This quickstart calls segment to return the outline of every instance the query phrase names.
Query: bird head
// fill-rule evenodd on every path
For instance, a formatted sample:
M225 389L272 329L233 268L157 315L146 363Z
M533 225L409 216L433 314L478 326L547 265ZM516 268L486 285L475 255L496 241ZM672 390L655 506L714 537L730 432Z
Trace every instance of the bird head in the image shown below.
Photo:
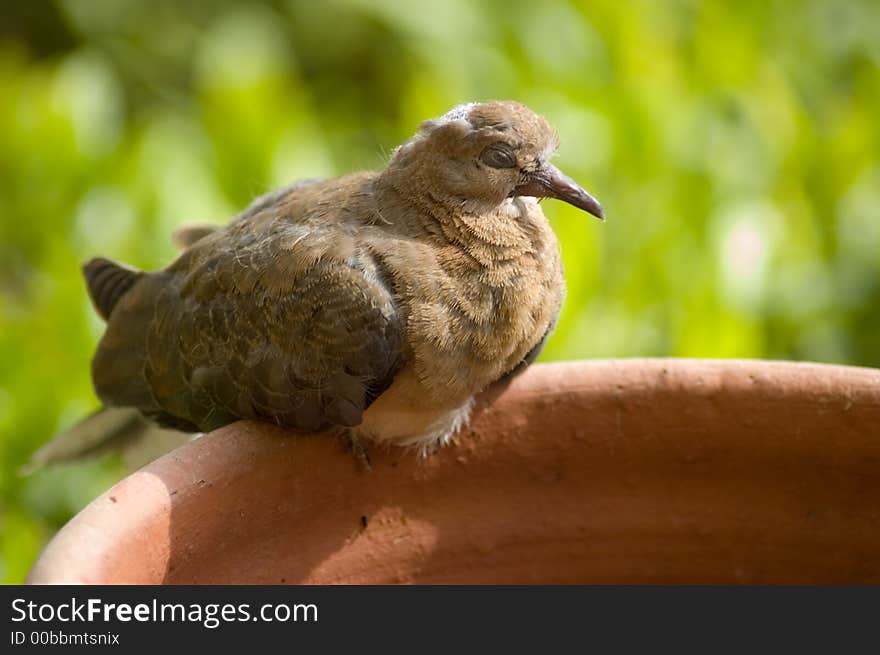
M491 101L483 103L469 103L457 106L439 118L424 122L415 136L396 150L389 167L408 169L422 187L427 189L434 200L475 213L496 207L508 199L520 196L559 199L604 220L602 208L596 199L549 161L559 145L557 133L546 120L523 105L512 101Z

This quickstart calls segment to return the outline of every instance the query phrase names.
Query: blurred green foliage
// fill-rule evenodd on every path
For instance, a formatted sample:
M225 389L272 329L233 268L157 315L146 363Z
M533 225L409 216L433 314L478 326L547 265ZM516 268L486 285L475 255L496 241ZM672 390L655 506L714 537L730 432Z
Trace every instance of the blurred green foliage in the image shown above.
M560 202L543 205L560 236L570 288L564 312L544 359L640 356L766 357L880 366L880 3L865 1L656 1L366 0L183 3L152 0L71 0L57 3L4 3L0 37L0 579L20 582L45 540L76 511L120 475L119 464L104 460L21 477L17 471L36 447L97 404L89 382L89 359L103 327L90 308L79 274L80 262L98 253L147 268L164 266L175 255L168 235L182 221L226 220L256 195L299 177L329 176L383 165L391 148L411 134L420 122L466 100L516 98L547 116L561 132L560 166L601 199L610 220L603 226Z

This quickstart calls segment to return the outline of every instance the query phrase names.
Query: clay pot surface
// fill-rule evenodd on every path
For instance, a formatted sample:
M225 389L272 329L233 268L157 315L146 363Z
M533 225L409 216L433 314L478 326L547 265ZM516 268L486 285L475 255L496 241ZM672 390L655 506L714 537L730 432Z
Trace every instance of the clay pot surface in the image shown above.
M93 502L58 533L31 571L29 582L136 583L880 583L880 370L851 367L754 361L616 360L535 365L505 389L483 398L471 426L451 446L424 460L402 449L372 449L369 472L332 437L294 434L268 425L240 421L178 449L129 476Z

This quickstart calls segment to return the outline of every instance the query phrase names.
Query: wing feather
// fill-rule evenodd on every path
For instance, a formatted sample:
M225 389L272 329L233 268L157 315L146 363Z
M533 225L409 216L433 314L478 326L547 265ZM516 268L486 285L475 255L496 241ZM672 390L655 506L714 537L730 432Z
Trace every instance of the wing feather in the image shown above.
M261 197L229 225L195 240L167 270L143 274L114 312L93 364L93 377L98 394L107 405L131 404L165 424L191 425L205 432L240 418L267 420L283 426L310 431L357 425L369 404L390 385L404 358L402 324L393 289L376 254L358 240L359 222L330 213L333 202L308 196L330 193L318 183L309 183Z

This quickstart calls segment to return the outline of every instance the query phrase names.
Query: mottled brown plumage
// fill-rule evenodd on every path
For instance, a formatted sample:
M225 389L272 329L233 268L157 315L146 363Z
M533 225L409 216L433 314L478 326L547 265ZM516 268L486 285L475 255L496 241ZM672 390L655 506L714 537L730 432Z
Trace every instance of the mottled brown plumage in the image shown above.
M132 406L165 425L182 429L208 431L240 418L261 419L299 430L350 429L354 437L430 448L447 440L467 419L474 394L526 365L537 355L559 312L565 288L557 242L534 196L558 197L601 217L601 209L589 195L546 161L558 145L555 130L528 108L509 101L459 106L439 119L425 122L414 137L397 149L384 171L302 183L262 196L224 228L199 230L178 237L188 248L165 270L141 273L97 259L85 266L92 299L109 324L93 361L93 380L99 397L108 406Z

